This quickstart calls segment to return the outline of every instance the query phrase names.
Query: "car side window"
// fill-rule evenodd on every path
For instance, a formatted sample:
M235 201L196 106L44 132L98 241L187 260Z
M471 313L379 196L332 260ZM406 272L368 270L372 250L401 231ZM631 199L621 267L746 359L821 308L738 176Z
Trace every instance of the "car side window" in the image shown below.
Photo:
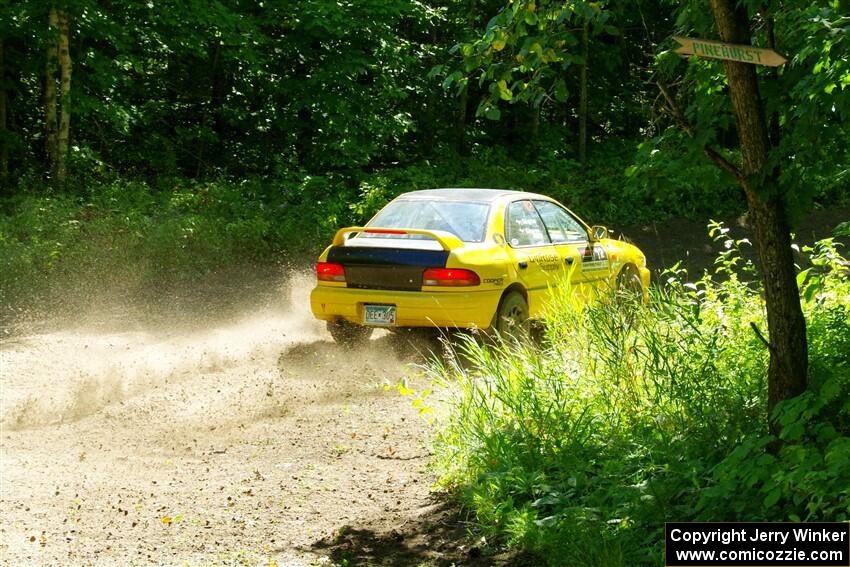
M524 200L510 203L507 212L507 236L509 244L514 247L544 245L550 243L544 224L531 201Z
M573 217L565 210L554 203L547 201L536 200L534 203L544 223L550 239L555 244L587 241L588 237L585 228Z

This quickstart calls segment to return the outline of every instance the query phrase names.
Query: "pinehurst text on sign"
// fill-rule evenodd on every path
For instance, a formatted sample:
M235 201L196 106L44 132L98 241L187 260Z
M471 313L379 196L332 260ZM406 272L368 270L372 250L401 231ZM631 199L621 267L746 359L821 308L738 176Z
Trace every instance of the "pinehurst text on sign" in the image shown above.
M787 61L783 56L772 50L745 45L727 44L715 41L674 36L674 40L681 45L675 52L684 55L694 55L700 57L771 66L778 66L783 64Z

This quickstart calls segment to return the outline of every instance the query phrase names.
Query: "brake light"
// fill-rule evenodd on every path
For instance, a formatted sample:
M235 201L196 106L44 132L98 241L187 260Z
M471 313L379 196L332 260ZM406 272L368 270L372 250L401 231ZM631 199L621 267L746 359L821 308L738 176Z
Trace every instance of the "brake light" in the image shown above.
M346 282L344 268L341 264L324 262L318 262L316 265L316 271L317 279L321 281L342 282Z
M433 268L424 270L423 277L423 285L430 286L475 286L480 284L480 278L476 273L470 270L460 269Z
M394 234L401 235L408 234L407 230L397 229L386 229L379 228L375 229L367 229L362 232L373 234Z

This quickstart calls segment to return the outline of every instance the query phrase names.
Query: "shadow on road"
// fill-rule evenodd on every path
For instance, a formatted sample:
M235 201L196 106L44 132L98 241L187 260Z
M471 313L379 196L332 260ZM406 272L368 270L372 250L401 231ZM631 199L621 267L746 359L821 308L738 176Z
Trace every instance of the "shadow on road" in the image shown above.
M396 527L384 527L379 524L368 523L364 525L343 526L335 537L327 537L313 544L312 551L328 556L334 565L364 566L368 565L391 566L416 566L447 567L456 565L477 566L529 567L540 564L540 560L527 555L507 554L490 555L491 551L481 539L473 537L469 532L469 525L454 503L444 498L435 498L435 503L422 509L420 515Z

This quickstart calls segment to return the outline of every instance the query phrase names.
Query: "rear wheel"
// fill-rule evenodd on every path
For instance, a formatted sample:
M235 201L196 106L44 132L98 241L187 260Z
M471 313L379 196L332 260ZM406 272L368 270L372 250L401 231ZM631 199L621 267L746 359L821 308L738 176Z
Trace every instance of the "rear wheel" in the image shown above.
M511 291L502 297L497 310L494 327L501 336L519 336L525 334L529 327L529 313L527 301L522 294L517 291Z
M361 345L369 339L373 332L373 328L351 323L345 320L339 319L327 322L327 328L336 343L346 346L352 347Z

